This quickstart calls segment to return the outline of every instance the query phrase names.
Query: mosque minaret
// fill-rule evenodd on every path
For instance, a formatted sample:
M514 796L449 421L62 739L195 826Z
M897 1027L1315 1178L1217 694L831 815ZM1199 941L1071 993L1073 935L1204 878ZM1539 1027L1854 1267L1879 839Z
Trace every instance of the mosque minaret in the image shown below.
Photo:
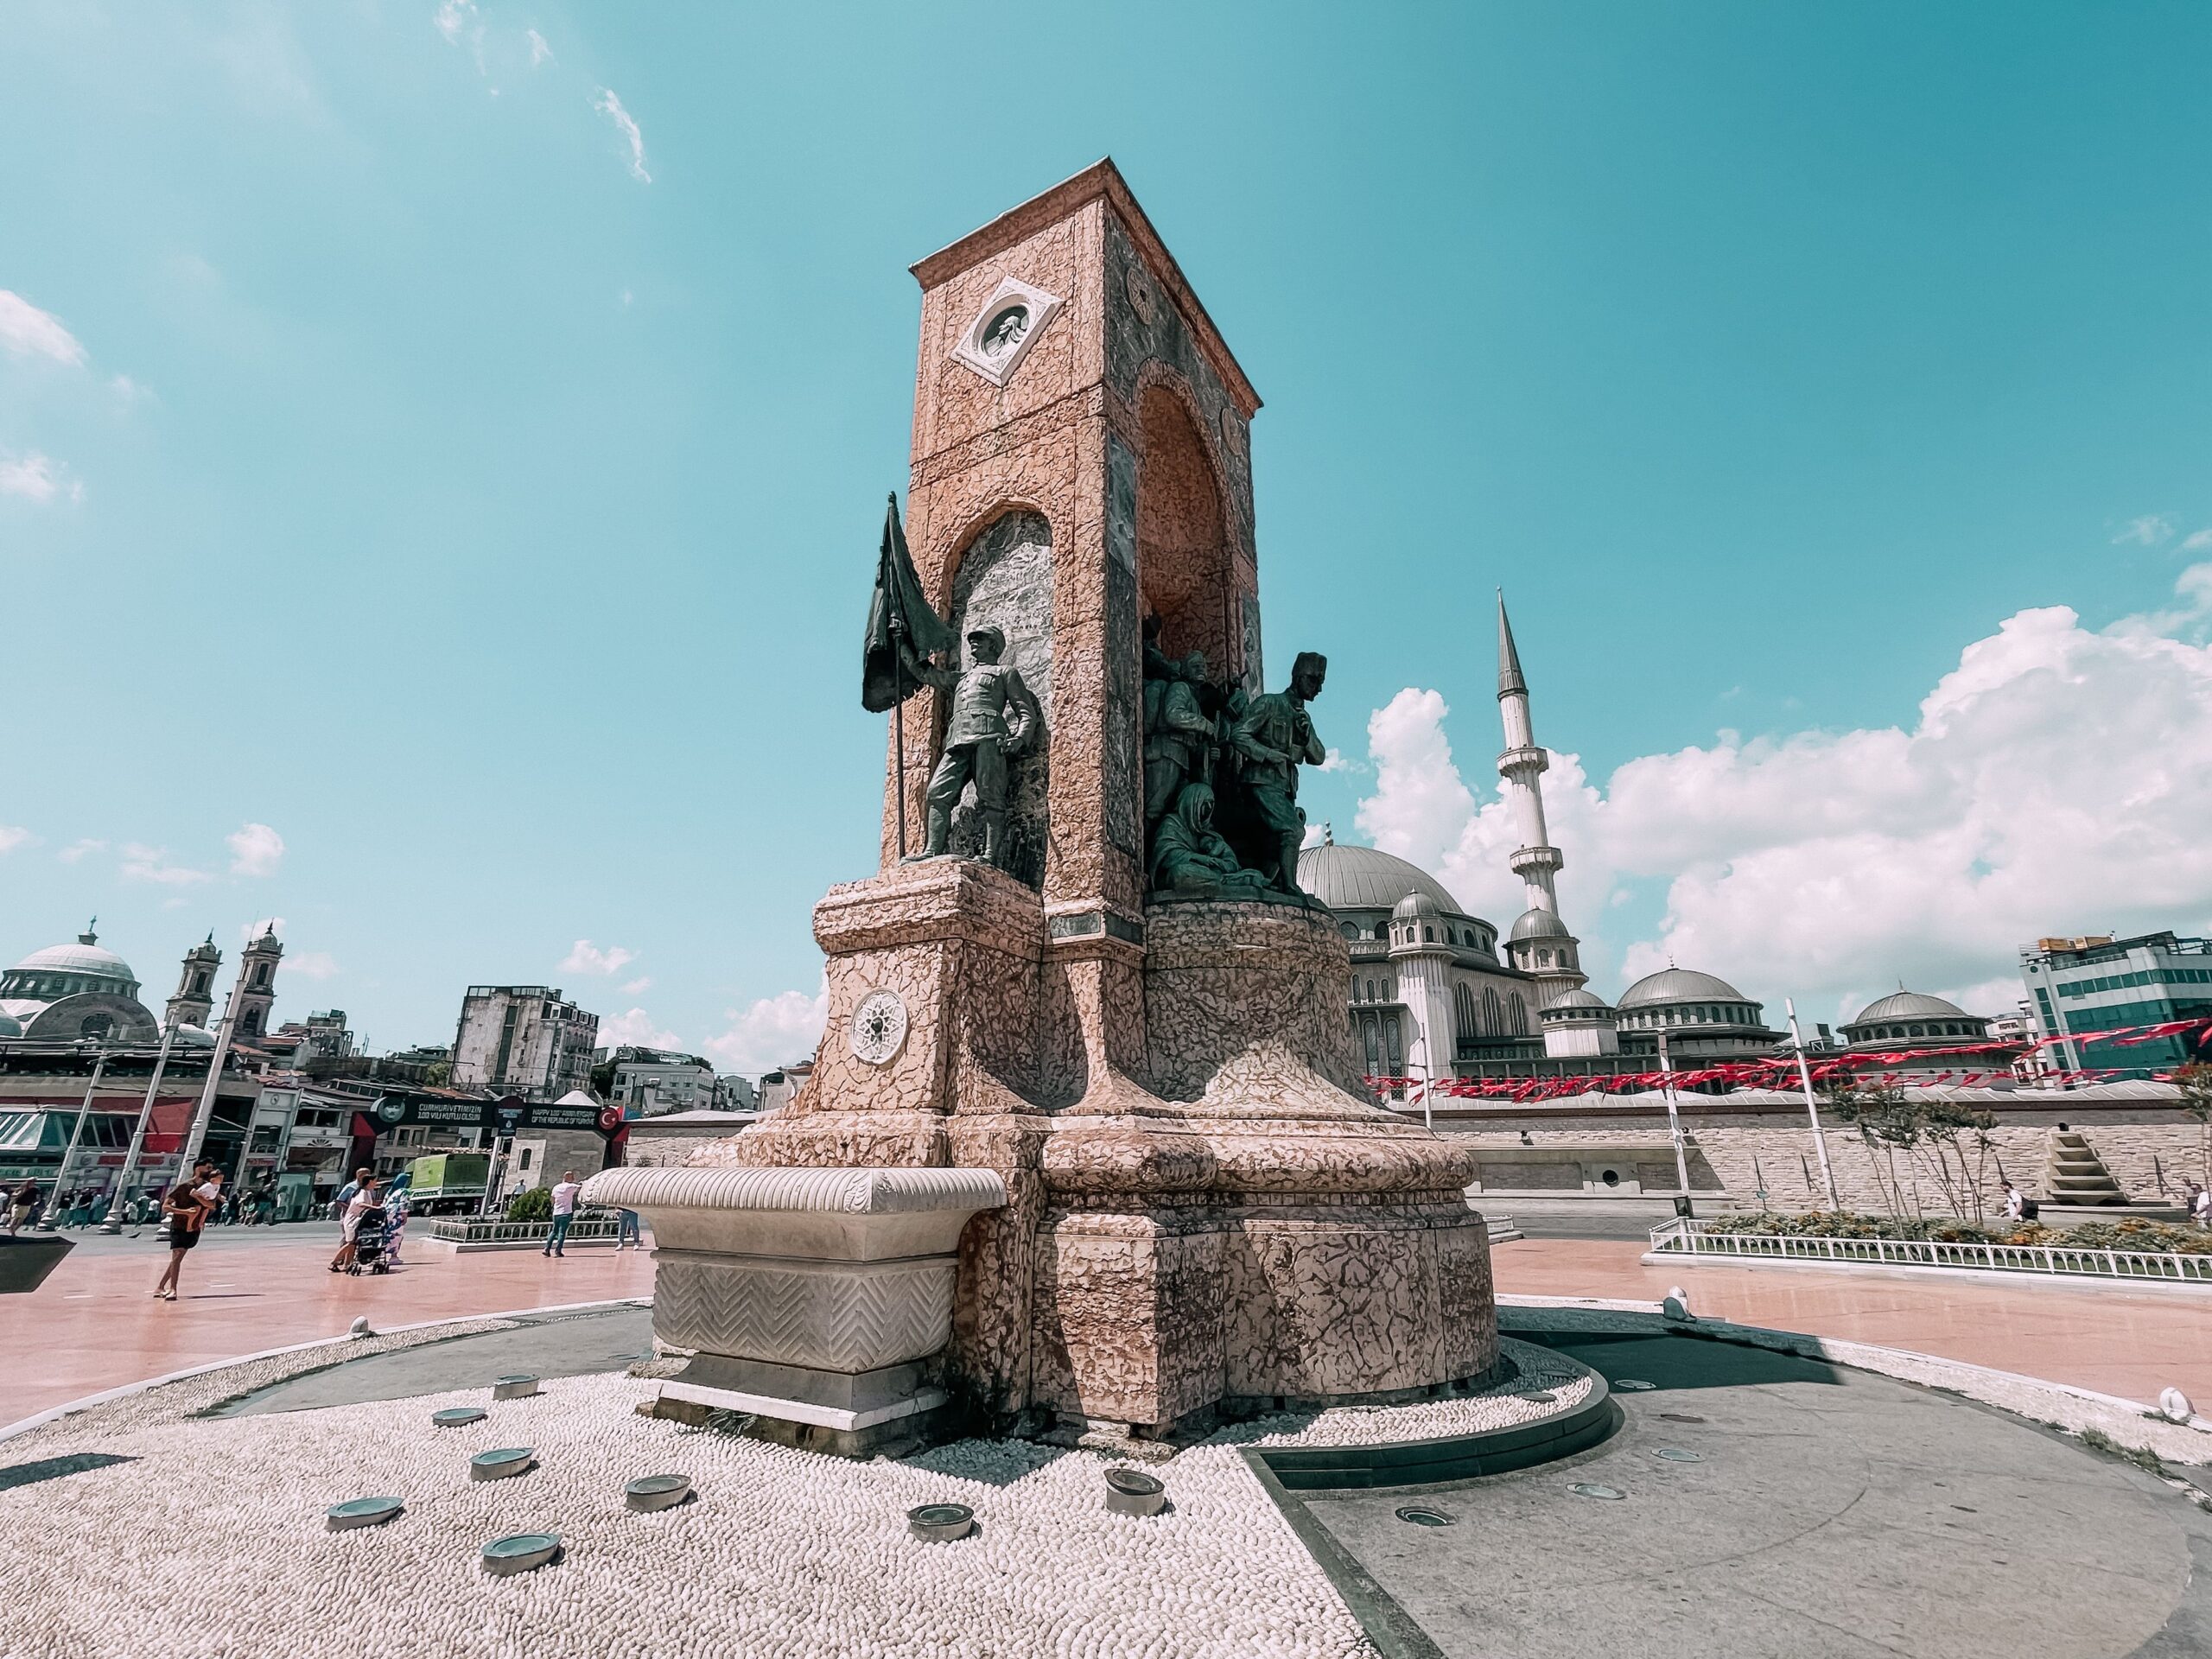
M1510 868L1524 880L1527 908L1509 932L1508 952L1512 964L1536 978L1540 1007L1547 1007L1584 987L1587 977L1579 968L1578 943L1559 916L1554 877L1563 864L1562 854L1548 840L1541 790L1541 776L1549 765L1548 753L1535 741L1529 693L1501 591L1498 596L1498 695L1506 747L1497 762L1522 842L1509 860Z

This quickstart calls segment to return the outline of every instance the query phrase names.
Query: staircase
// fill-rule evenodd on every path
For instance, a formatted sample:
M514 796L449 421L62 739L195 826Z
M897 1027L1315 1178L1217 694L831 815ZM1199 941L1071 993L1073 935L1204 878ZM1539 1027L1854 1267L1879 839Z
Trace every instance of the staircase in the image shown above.
M2082 1132L2053 1130L2049 1135L2044 1187L2047 1204L2085 1206L2124 1205L2128 1200Z

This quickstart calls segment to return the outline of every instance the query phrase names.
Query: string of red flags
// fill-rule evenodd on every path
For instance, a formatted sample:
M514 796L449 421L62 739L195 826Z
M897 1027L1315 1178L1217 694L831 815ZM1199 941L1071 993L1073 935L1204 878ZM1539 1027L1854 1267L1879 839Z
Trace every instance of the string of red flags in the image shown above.
M1648 1092L1668 1086L1694 1090L1714 1084L1734 1088L1794 1087L1798 1084L1796 1058L1783 1055L1674 1069L1536 1077L1418 1077L1375 1075L1365 1079L1377 1092L1403 1092L1413 1103L1433 1097L1497 1099L1522 1103L1580 1095ZM2212 1019L2202 1016L2139 1026L2023 1040L1806 1056L1807 1069L1815 1083L1840 1081L1858 1074L1929 1059L1960 1061L1973 1056L2003 1057L2006 1061L2059 1045L2133 1046L2170 1037L2189 1036L2191 1049L2204 1049L2212 1037ZM2016 1080L2009 1066L1980 1069L1955 1065L1912 1079L1917 1084L1967 1087ZM2070 1084L2107 1081L2141 1069L2108 1066L2044 1070L2038 1080ZM2152 1080L2171 1081L2171 1072L2158 1072Z

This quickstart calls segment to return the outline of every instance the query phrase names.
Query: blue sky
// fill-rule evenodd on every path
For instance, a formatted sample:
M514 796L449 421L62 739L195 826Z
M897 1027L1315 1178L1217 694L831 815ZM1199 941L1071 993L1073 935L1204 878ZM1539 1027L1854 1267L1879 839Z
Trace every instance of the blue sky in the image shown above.
M798 1052L818 967L806 919L822 889L872 867L882 722L856 707L853 661L885 489L903 485L918 298L907 264L1105 152L1117 159L1267 400L1253 435L1270 661L1320 647L1333 664L1319 723L1346 764L1310 784L1311 815L1445 868L1470 905L1510 919L1484 816L1497 744L1489 594L1508 587L1545 741L1579 758L1588 799L1556 810L1599 990L1673 950L1766 997L1842 1002L1901 976L1948 988L1994 986L2019 932L2212 918L2212 877L2189 848L2212 792L2202 626L2211 520L2211 106L2201 94L2212 15L2199 6L1682 5L1004 9L474 6L426 1L166 10L32 3L1 22L0 486L0 619L11 711L0 801L0 959L72 933L87 912L162 993L187 942L278 915L298 963L280 1013L338 1004L378 1046L443 1039L468 982L543 980L748 1069Z

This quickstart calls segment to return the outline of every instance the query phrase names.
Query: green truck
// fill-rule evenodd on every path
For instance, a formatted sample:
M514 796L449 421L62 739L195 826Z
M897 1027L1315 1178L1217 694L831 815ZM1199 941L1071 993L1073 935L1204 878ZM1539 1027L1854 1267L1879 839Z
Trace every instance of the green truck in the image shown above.
M486 1192L492 1160L487 1153L457 1153L421 1156L410 1164L407 1189L410 1210L419 1214L435 1215L473 1212L480 1206Z

